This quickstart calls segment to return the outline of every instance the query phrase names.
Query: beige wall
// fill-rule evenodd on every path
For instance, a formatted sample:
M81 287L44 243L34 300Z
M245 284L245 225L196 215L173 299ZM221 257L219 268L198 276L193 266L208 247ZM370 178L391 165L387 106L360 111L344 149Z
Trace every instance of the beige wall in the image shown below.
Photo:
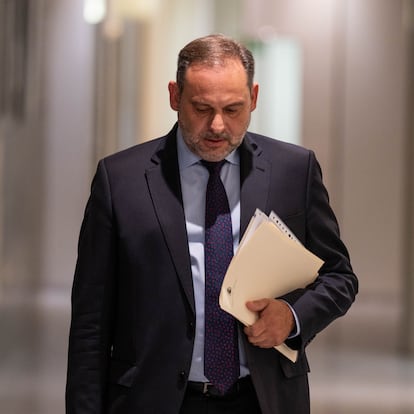
M402 296L406 279L402 244L407 237L406 215L412 213L405 208L405 155L407 143L407 94L410 75L407 71L408 32L402 25L404 2L383 0L345 0L341 1L319 0L309 2L277 0L272 2L261 0L262 9L256 1L248 1L245 25L251 36L255 36L262 25L272 25L277 33L296 37L303 47L304 63L303 119L303 144L315 149L324 171L325 180L341 225L343 237L349 246L354 267L360 279L360 295L349 316L336 324L325 334L326 339L336 344L360 346L368 348L375 346L377 350L390 349L396 350L401 346L400 319L404 312ZM384 339L384 331L389 332Z
M94 33L92 28L83 21L81 11L82 0L73 0L69 2L48 0L45 30L45 50L54 52L45 54L44 65L44 130L43 134L44 146L44 183L46 190L43 200L44 206L43 211L44 219L43 230L41 287L54 291L71 286L76 252L77 239L80 227L79 217L83 214L85 201L89 191L91 173L95 169L92 165L94 106L93 96L94 74Z
M385 327L389 329L390 346L400 347L399 322L403 309L402 295L405 281L403 253L403 243L408 229L405 225L407 219L404 215L405 200L404 187L406 140L406 97L408 81L406 32L402 28L402 2L392 2L382 1L381 7L376 7L378 2L372 1L360 2L354 0L349 1L347 35L344 119L343 174L343 219L345 235L352 244L354 252L354 262L362 277L363 297L365 301L360 308L373 313L369 319L370 333L379 343Z
M41 32L40 27L31 23L27 25L27 61L29 65L26 73L24 87L19 91L28 97L17 111L0 112L0 145L1 149L0 170L0 204L1 220L0 237L0 299L18 291L29 291L38 284L41 272L41 238L43 219L41 198L44 194L43 173L44 147L37 134L42 128L41 111L41 93L42 87L41 64L42 49L40 46ZM14 61L12 53L8 53L7 60L2 60L1 65L8 65L11 71L6 75L9 82L13 77L13 71L22 70L20 58ZM42 16L37 7L31 6L30 10L33 18L42 22ZM20 38L18 46L24 48ZM5 7L0 10L5 13ZM7 16L10 22L12 16ZM13 7L8 8L12 13ZM6 35L2 29L2 36Z
M1 233L2 249L0 259L0 299L9 300L15 296L20 300L32 300L40 293L51 291L66 297L72 281L80 222L89 188L89 183L92 171L93 119L93 72L94 68L93 29L82 20L82 0L70 1L37 0L30 3L29 43L27 61L27 82L26 109L24 117L18 119L8 116L0 116L0 139L4 150L0 166L3 192L1 196L3 229Z

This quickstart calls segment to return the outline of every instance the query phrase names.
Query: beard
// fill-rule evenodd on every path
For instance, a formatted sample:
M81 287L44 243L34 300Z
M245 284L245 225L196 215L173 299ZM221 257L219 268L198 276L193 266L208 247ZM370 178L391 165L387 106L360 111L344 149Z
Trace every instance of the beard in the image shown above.
M183 138L186 144L191 151L198 156L207 161L215 162L220 161L227 157L230 153L241 145L245 132L239 136L233 136L226 132L216 134L208 131L195 135L185 127L181 121L179 123L183 136ZM216 141L217 145L214 145Z

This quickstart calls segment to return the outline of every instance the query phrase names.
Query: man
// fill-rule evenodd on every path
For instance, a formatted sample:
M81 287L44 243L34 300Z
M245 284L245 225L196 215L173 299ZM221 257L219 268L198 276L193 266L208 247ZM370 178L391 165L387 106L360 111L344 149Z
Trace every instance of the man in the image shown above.
M241 45L221 35L213 35L192 41L179 54L176 82L169 82L170 105L178 114L178 122L167 136L130 148L100 161L93 183L82 226L72 296L72 321L70 335L66 397L66 412L71 414L114 413L133 413L180 414L197 413L301 414L309 412L308 369L305 348L316 334L348 310L357 293L357 283L321 178L320 169L313 153L303 148L247 132L251 113L256 107L259 86L253 82L254 64L251 53ZM316 281L306 288L293 291L281 298L264 298L245 304L260 317L253 326L243 327L218 307L218 289L229 260L229 245L232 255L256 207L267 213L274 209L305 246L325 261ZM294 363L272 348L284 342L299 352L298 360Z

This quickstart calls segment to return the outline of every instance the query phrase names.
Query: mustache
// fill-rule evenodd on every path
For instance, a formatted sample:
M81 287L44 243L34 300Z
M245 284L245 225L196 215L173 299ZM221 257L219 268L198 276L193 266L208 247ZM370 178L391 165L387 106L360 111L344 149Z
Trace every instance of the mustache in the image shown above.
M204 139L213 140L227 140L231 137L225 132L217 134L211 133L207 133L203 134L202 138Z

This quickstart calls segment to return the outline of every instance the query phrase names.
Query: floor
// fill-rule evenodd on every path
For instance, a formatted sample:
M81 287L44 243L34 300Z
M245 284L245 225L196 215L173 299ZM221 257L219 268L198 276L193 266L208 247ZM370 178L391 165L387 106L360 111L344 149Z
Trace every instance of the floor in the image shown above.
M67 337L69 318L69 308L68 297L43 298L32 300L32 305L27 305L27 301L18 301L2 300L0 304L0 329L2 333L0 344L0 414L64 414L64 395ZM335 350L314 341L308 349L311 367L310 382L311 386L312 414L405 414L414 413L414 361L388 354L363 353L353 350Z
M314 348L309 351L312 370L310 378L313 413L318 414L347 414L351 413L362 414L414 414L414 360L409 360L396 356L353 352L347 351L337 352L330 350Z

